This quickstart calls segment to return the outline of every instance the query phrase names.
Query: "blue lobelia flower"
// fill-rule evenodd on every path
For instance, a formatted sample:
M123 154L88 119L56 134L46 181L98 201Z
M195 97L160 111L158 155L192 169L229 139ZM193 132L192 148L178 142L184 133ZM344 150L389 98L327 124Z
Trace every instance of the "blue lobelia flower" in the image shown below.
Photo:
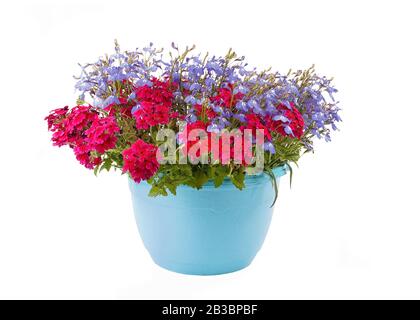
M138 104L136 105L131 109L131 113L133 114L142 107L140 106L142 105Z
M238 101L235 106L236 109L243 112L247 112L248 110L248 108L247 103L246 103L243 101Z
M284 123L287 123L291 121L286 117L282 115L277 115L272 118L275 121L280 121Z
M109 97L105 99L102 105L102 108L105 108L112 104L120 104L120 100L115 96L109 96Z
M245 123L246 121L246 117L245 115L240 113L241 114L234 114L233 117L234 118L240 121Z
M187 103L191 104L193 105L197 103L196 100L196 98L194 96L190 95L188 95L185 99L184 101Z
M270 142L265 142L264 145L264 149L265 151L269 151L271 154L275 154L275 149L274 145Z
M294 136L294 135L290 127L291 126L285 125L283 127L286 134L293 136Z

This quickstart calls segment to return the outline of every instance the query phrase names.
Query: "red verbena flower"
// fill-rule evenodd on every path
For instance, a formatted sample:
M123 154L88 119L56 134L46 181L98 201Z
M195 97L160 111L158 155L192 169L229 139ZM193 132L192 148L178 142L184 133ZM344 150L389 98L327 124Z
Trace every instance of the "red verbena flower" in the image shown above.
M205 113L205 117L208 119L206 120L211 120L217 116L217 114L214 110L210 108L206 108L204 111ZM194 105L194 108L198 117L202 117L203 115L203 106L199 104Z
M127 149L122 152L124 164L122 170L124 173L129 172L133 180L138 183L143 180L146 180L152 177L157 171L159 167L159 164L157 160L156 155L158 149L157 146L147 143L140 139L134 143Z
M273 131L277 132L284 136L290 136L299 139L302 137L304 130L304 120L299 110L295 107L293 103L290 103L290 110L286 105L280 104L277 108L290 122L286 124L291 128L291 133L286 132L282 121L278 120L277 121L270 119L272 118L267 118L266 122L268 127Z
M161 124L167 124L170 119L170 106L162 105L157 105L152 102L144 101L139 104L141 105L139 109L135 111L133 115L136 120L136 125L138 129L148 129L153 126Z
M50 113L44 120L46 120L48 124L48 130L50 131L54 131L57 126L59 127L59 123L63 120L69 109L68 106L65 106L65 107L52 110Z
M209 139L211 134L206 132L207 124L199 119L198 121L192 123L188 123L185 127L183 131L181 131L179 136L180 142L186 144L186 148L181 149L184 155L188 154L188 152L193 146L197 145L197 149L196 154L190 154L191 160L194 161L201 157L201 148L198 148L200 146L204 143L208 145L207 151L210 151ZM193 140L189 140L188 137L191 131L197 129L204 130L206 133L206 137L197 138Z
M66 129L69 133L83 133L91 124L95 120L99 113L93 110L91 106L77 106L71 109L69 116L65 119L63 124L65 125Z
M131 111L135 104L136 103L132 100L128 100L125 96L120 96L119 98L118 96L119 104L112 103L105 108L103 109L109 112L109 115L114 116L117 112L117 111L126 116L131 117Z
M107 150L114 148L117 140L116 134L120 132L120 129L117 124L114 117L110 116L105 118L96 118L92 123L90 128L85 132L86 136L86 140L91 149L96 151L98 153L103 154Z
M182 121L184 121L186 117L186 115L182 114L180 114L180 113L176 111L172 111L171 113L170 111L170 117L169 115L170 119L184 120Z
M168 81L164 82L154 78L151 80L152 84L151 86L146 85L139 87L135 89L136 96L139 101L146 101L153 102L156 104L170 104L173 96L172 91L172 84Z
M265 138L271 141L272 138L270 132L269 128L264 124L262 122L260 118L260 117L255 114L247 114L245 115L246 119L246 125L242 125L240 128L241 132L245 129L251 129L253 137L256 137L256 129L260 129L264 131L264 138Z
M140 108L132 114L136 120L136 125L138 129L147 129L153 126L161 124L167 124L170 119L170 109L172 102L173 95L172 91L172 87L169 81L165 82L160 81L157 79L152 79L152 86L145 85L135 89L135 93L140 106Z
M54 145L59 146L67 145L72 148L77 160L88 169L92 169L97 165L101 163L101 156L106 150L114 148L117 140L116 135L120 130L113 116L100 118L98 113L89 106L77 106L68 111L68 107L55 110L45 119L48 121L49 129L53 133L52 140Z
M181 151L184 155L188 154L190 160L195 161L201 157L201 145L207 145L207 151L209 155L211 155L213 161L217 161L221 162L225 159L231 160L240 159L242 164L245 164L246 159L250 159L252 156L252 151L245 147L245 137L239 132L238 132L240 140L240 153L235 153L235 140L234 133L226 132L219 134L206 131L208 124L199 120L195 122L187 124L186 128L180 132L180 142L184 144L187 140L186 148L182 148ZM206 137L197 137L193 140L189 140L187 136L193 129L200 129L206 132ZM228 150L225 155L223 146L226 144L230 147L225 149ZM193 146L196 148L194 154L190 151Z
M218 94L210 99L212 102L216 102L220 105L224 107L231 108L231 107L236 105L236 103L244 97L244 94L240 93L233 94L233 90L234 88L232 84L229 84L227 88L223 88L219 89Z
M73 151L75 155L77 160L88 169L93 169L93 168L101 163L101 157L99 156L94 156L92 153L92 148L84 141L82 140L77 142L73 148Z
M49 123L49 130L53 132L52 141L55 146L71 145L84 138L84 131L88 129L97 116L97 112L93 111L90 106L76 106L67 113L68 108L67 107L55 113L49 115L46 119Z

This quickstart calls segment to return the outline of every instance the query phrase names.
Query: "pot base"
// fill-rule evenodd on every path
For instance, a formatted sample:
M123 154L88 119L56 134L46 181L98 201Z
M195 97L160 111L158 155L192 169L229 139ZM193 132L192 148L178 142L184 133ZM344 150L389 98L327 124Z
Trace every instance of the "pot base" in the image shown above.
M226 264L217 266L201 265L182 263L171 261L165 261L157 259L153 257L152 258L155 264L164 269L169 271L187 275L193 275L204 276L219 275L231 273L244 269L250 265L252 261L246 261L240 262L236 261L231 264Z

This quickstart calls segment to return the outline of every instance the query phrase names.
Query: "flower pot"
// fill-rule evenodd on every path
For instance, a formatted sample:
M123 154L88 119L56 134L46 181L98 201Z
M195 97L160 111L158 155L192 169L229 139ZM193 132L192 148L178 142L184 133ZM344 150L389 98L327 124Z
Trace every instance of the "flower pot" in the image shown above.
M245 182L246 186L243 190L239 190L227 179L219 188L215 188L211 181L198 190L187 186L178 187L176 196L171 195L152 198L147 195L151 186L144 182L138 184L130 179L129 182L136 221L141 238L155 263L164 268L179 273L199 275L212 275L233 272L247 267L252 261L264 242L271 220L273 210L271 206L275 196L275 192L270 177L265 173L255 176L247 176ZM280 167L273 170L276 176L280 177L286 173L285 167Z

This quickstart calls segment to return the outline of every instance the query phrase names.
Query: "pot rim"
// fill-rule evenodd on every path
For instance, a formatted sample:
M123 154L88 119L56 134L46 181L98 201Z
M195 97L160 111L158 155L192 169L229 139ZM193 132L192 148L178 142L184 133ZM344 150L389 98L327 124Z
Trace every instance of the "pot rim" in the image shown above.
M245 189L253 186L258 186L262 184L266 181L270 180L269 175L264 172L261 172L254 175L245 175ZM199 189L216 189L229 188L233 188L237 189L231 181L229 177L224 179L223 183L220 187L216 188L212 179L208 181ZM277 179L278 178L286 174L289 170L287 165L283 165L272 169L272 170ZM134 185L141 185L149 187L150 185L146 183L136 183L129 177L130 184ZM180 185L176 188L181 189L196 189L187 185Z

